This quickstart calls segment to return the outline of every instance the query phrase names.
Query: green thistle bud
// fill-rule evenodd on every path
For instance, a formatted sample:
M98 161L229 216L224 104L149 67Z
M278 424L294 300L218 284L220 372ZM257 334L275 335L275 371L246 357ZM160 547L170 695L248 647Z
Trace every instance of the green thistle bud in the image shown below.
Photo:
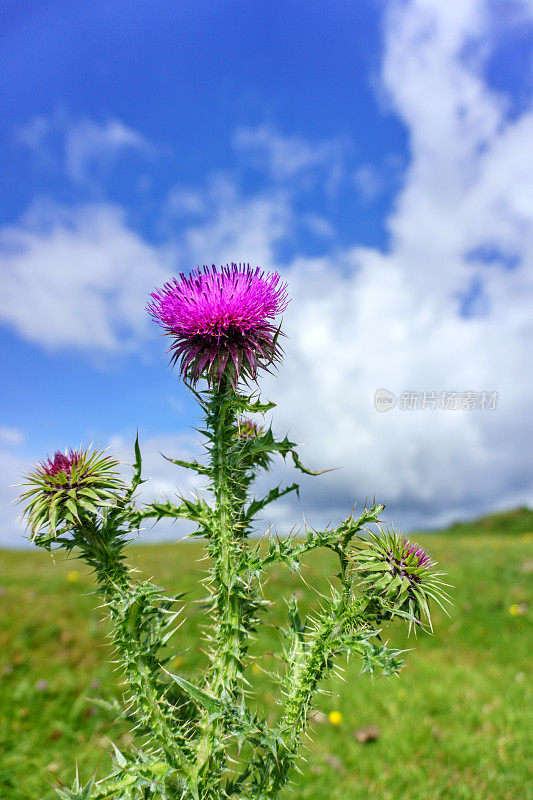
M381 610L386 615L403 617L409 620L410 626L423 623L424 617L431 629L431 621L429 604L432 599L444 609L444 603L450 602L448 594L442 589L446 585L440 578L444 574L435 570L435 563L424 549L393 530L370 535L369 538L360 541L360 546L352 552L350 559L353 570L359 579L359 585L372 600L377 602Z
M72 527L79 523L81 516L88 514L98 514L100 510L113 504L118 493L125 487L116 470L119 464L116 460L100 451L72 450L57 451L53 458L48 458L37 466L34 472L28 474L22 486L30 487L20 496L20 502L25 504L24 513L33 539L44 529L55 535L58 526Z
M242 468L247 469L260 468L267 469L271 462L271 453L268 448L262 445L262 438L265 432L263 427L259 425L250 418L243 417L237 420L234 434L236 441L236 447L240 454L240 464Z
M242 418L238 421L235 436L240 440L253 439L259 437L263 431L262 427L257 425L254 421L248 418Z

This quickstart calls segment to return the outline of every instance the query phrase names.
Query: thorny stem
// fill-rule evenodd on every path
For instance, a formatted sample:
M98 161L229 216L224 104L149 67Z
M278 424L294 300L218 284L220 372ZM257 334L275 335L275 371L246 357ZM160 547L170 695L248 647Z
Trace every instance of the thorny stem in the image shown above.
M183 742L177 729L170 724L169 715L165 715L165 707L168 712L168 703L163 699L154 668L154 657L149 648L145 635L140 635L138 624L146 615L147 609L142 607L142 596L132 607L131 602L134 585L129 576L127 565L115 562L112 567L104 562L97 570L97 579L109 610L109 614L112 624L112 639L120 657L120 661L124 669L126 681L132 690L132 698L140 722L151 730L166 758L169 765L182 772L184 776L190 780L193 776L192 766L182 748Z
M225 693L233 697L237 687L244 644L242 635L241 604L236 577L238 572L238 556L241 546L237 539L235 503L230 483L236 484L236 476L231 474L232 471L228 455L228 444L231 439L235 420L235 412L231 403L230 388L223 384L215 396L213 405L216 414L214 431L213 472L213 480L218 526L214 541L216 563L216 588L218 615L213 667L214 681L212 688L214 694L219 697Z
M239 559L243 552L244 542L239 540L237 516L243 505L237 501L239 475L237 467L231 462L230 449L233 440L236 418L232 388L223 380L220 387L213 391L211 407L207 422L213 436L211 451L211 478L215 504L211 546L215 564L214 572L213 601L215 616L215 627L211 666L212 679L210 689L214 697L228 699L234 704L240 694L239 679L242 673L242 661L246 647L246 634L243 623L242 594L242 583L239 579ZM220 742L224 733L224 722L219 719L211 720L205 715L203 733L198 750L197 769L202 770L210 763L210 769L220 770L225 757L220 750Z
M331 668L335 649L334 644L342 632L345 611L350 600L351 590L350 582L347 577L348 561L342 547L333 547L340 559L340 572L338 576L341 582L341 592L332 607L322 617L321 622L308 644L307 649L300 651L300 657L295 659L290 669L288 679L289 691L285 698L283 715L279 723L279 733L282 744L275 758L269 753L270 770L261 787L260 800L275 800L289 779L291 768L297 756L301 737L307 726L307 715L319 683Z

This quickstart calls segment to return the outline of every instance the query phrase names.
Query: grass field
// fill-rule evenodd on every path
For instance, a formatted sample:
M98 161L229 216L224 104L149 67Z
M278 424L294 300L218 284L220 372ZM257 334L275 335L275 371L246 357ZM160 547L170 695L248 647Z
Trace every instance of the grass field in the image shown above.
M301 775L295 775L294 800L529 800L533 795L531 772L533 718L530 670L533 650L531 588L533 572L533 512L525 510L472 524L456 525L447 533L418 536L417 540L428 546L448 573L455 602L449 619L435 612L435 635L406 641L400 625L390 629L392 643L413 648L401 679L381 679L372 684L366 675L357 679L358 664L350 663L345 672L346 681L318 700L320 715ZM132 740L120 723L114 724L111 714L86 698L119 695L111 667L107 665L108 647L99 611L94 609L91 578L77 561L52 560L45 552L1 551L0 686L0 800L46 800L56 795L46 781L72 779L76 757L83 777L96 769L103 775L109 769L108 736L126 747ZM189 591L194 598L201 569L199 543L133 547L132 559L139 569L170 590ZM196 634L201 617L199 606L191 602L175 648L189 648L174 661L173 670L191 675L204 662ZM272 571L265 591L273 600L296 591L308 603L316 602L306 585L280 568ZM259 670L272 662L273 655L263 655L250 673L268 712L274 714L276 690ZM324 589L328 557L309 559L304 575ZM276 651L277 629L270 625L254 648L254 654ZM353 733L370 725L379 727L379 737L374 742L360 743ZM284 606L278 601L274 623L284 623ZM327 716L332 710L342 713L342 721L334 726Z

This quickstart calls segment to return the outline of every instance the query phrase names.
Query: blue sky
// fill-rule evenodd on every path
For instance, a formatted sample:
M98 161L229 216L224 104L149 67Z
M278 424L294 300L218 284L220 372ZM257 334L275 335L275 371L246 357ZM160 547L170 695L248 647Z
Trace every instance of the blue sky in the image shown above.
M23 543L10 501L18 474L48 452L82 442L112 447L126 460L138 426L151 479L146 497L172 493L177 479L186 490L194 488L188 477L168 470L159 455L195 452L196 408L164 359L164 342L143 310L148 292L171 275L201 263L244 261L281 270L294 297L286 315L286 361L277 379L264 379L263 390L279 404L274 427L305 444L308 461L344 467L303 490L301 503L283 503L272 519L282 530L303 515L318 525L374 493L389 506L389 518L409 527L440 525L456 518L532 500L530 395L532 389L527 367L531 327L533 240L533 8L530 3L420 0L405 2L234 2L93 2L11 4L1 12L2 81L0 131L0 275L0 344L4 377L0 403L0 462L3 478L1 522L5 544ZM499 393L495 409L441 409L443 392ZM437 408L401 409L403 391L438 395ZM373 394L382 387L394 393L398 403L389 413L376 412ZM151 536L177 536L163 528Z

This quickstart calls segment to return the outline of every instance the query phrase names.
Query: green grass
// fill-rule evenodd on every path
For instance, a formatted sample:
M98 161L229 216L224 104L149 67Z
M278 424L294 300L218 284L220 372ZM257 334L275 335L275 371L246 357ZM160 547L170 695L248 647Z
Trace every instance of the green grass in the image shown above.
M511 535L524 534L529 532L533 532L533 510L526 507L519 507L510 511L500 512L485 516L473 521L465 522L457 522L449 527L448 532L454 535L460 534L464 536L471 535L479 535L494 534L499 535L507 533Z
M532 614L528 592L533 572L533 533L524 529L524 511L499 516L500 523L454 526L452 532L416 537L428 546L448 573L455 602L450 619L435 613L435 636L422 635L406 642L400 625L390 629L392 643L412 648L402 678L371 682L366 675L357 679L358 664L347 666L344 683L327 685L335 694L319 696L318 707L327 715L332 709L342 712L342 722L335 727L327 719L315 725L316 736L308 748L302 774L296 776L293 798L297 800L521 800L533 799L528 764L533 762L530 742L533 720L528 664L533 649ZM126 747L131 740L125 728L107 711L89 702L86 697L117 695L101 613L93 608L92 579L77 561L53 560L43 552L1 552L0 680L0 800L48 800L56 795L45 781L55 777L71 781L76 757L83 777L96 768L103 775L109 769L108 736ZM131 553L138 568L171 590L190 591L194 599L201 568L199 543L135 547ZM190 675L204 663L197 631L202 618L199 605L191 602L176 647L187 649L173 665L173 670ZM257 668L270 666L276 646L277 629L270 625L254 648L258 666L249 672L269 714L275 714L276 689ZM316 602L307 586L281 569L272 571L265 591L273 600L295 591L308 603ZM325 572L333 563L321 554L306 565L305 579L325 589ZM377 724L381 732L376 742L361 744L353 737L354 730ZM278 602L274 623L283 622L284 606Z

